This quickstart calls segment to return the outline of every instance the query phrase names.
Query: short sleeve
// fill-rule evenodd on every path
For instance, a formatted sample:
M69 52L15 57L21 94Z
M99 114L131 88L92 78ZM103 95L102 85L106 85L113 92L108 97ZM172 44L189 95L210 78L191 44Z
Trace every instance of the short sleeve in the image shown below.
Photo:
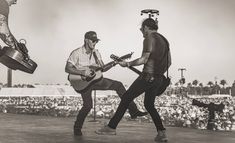
M143 44L144 45L143 50L144 53L148 53L151 52L153 47L151 46L153 46L153 42L154 40L152 36L151 35L149 36L148 37L144 39Z
M78 52L74 51L73 51L70 55L67 61L68 62L74 65L75 66L79 59L79 57Z

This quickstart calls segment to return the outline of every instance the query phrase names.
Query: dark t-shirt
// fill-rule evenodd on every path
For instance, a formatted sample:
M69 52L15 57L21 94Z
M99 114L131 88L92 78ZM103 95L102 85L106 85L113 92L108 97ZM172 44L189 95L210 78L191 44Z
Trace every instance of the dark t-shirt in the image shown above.
M171 58L170 51L168 52L169 47L168 43L159 33L155 32L153 32L144 39L143 46L143 52L150 52L150 55L146 64L144 65L143 72L148 73L155 75L160 74L164 74L169 66L171 65ZM168 56L168 67L167 64L167 54Z
M7 2L5 1L7 0L0 0L0 14L4 15L7 19L8 18L9 12L9 6Z

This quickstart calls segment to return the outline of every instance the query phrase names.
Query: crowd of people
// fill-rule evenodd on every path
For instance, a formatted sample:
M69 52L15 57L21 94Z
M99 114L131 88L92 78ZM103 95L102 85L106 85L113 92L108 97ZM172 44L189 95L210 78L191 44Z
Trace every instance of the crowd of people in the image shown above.
M53 116L60 117L75 117L82 106L82 100L80 96L37 96L15 97L11 97L0 97L0 108L1 112L6 113L28 114L39 115ZM188 96L184 95L166 95L166 94L156 98L155 105L162 116L162 119L165 125L171 126L184 127L194 128L201 129L206 129L208 120L208 109L192 105L192 101L193 99ZM235 97L229 97L207 98L201 97L203 98L197 98L197 100L206 104L211 103L211 102L217 104L223 103L225 106L222 113L218 112L215 112L215 126L214 130L235 130ZM120 99L118 96L109 95L104 97L96 97L96 118L111 118L119 105ZM145 111L143 103L144 97L140 96L141 97L136 98L135 102L140 110ZM142 117L134 120L138 120L142 122L152 122L150 115ZM124 118L127 120L132 120L129 114L125 112ZM92 109L88 116L93 117L94 115L94 109Z

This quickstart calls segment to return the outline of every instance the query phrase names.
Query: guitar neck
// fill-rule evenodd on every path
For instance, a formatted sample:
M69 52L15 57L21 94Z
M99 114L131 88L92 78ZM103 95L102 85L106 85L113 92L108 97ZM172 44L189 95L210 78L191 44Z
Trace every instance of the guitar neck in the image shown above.
M115 62L113 61L111 62L110 62L106 64L101 68L103 71L103 72L107 71L112 68Z
M104 65L104 68L108 67L113 66L113 64L116 62L112 61Z
M132 66L129 66L131 67L127 67L136 73L140 75L142 75L142 72Z
M112 62L110 62L106 64L102 67L93 66L89 66L89 68L93 69L94 71L98 71L103 70L107 71L109 69L113 66L114 62L113 60ZM107 70L105 70L106 68Z

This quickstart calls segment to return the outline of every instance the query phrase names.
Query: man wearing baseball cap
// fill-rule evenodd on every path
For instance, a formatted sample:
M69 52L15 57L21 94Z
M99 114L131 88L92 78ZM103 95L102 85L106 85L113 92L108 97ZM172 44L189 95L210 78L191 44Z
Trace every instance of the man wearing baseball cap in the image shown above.
M84 36L85 39L89 39L93 42L97 42L101 40L97 38L97 36L96 32L92 31L88 31L90 32L86 32Z
M81 76L86 78L86 79L90 78L91 80L95 72L93 68L96 67L101 67L102 68L102 72L104 72L108 70L112 67L116 65L117 64L106 64L105 66L102 60L101 55L97 49L95 49L96 44L100 41L100 38L99 40L95 31L89 31L85 33L84 38L84 44L80 47L74 50L73 50L68 59L66 64L65 71L70 74ZM85 90L79 91L75 89L77 92L81 94L83 101L83 106L79 112L76 119L74 126L74 135L79 136L83 135L82 134L81 130L86 117L92 108L92 90L115 90L119 96L120 98L126 91L126 90L123 84L119 81L114 80L102 77L100 80L98 80L93 83ZM133 119L138 117L136 116L143 116L147 115L147 112L142 112L138 110L136 104L132 101L128 107L132 120Z

